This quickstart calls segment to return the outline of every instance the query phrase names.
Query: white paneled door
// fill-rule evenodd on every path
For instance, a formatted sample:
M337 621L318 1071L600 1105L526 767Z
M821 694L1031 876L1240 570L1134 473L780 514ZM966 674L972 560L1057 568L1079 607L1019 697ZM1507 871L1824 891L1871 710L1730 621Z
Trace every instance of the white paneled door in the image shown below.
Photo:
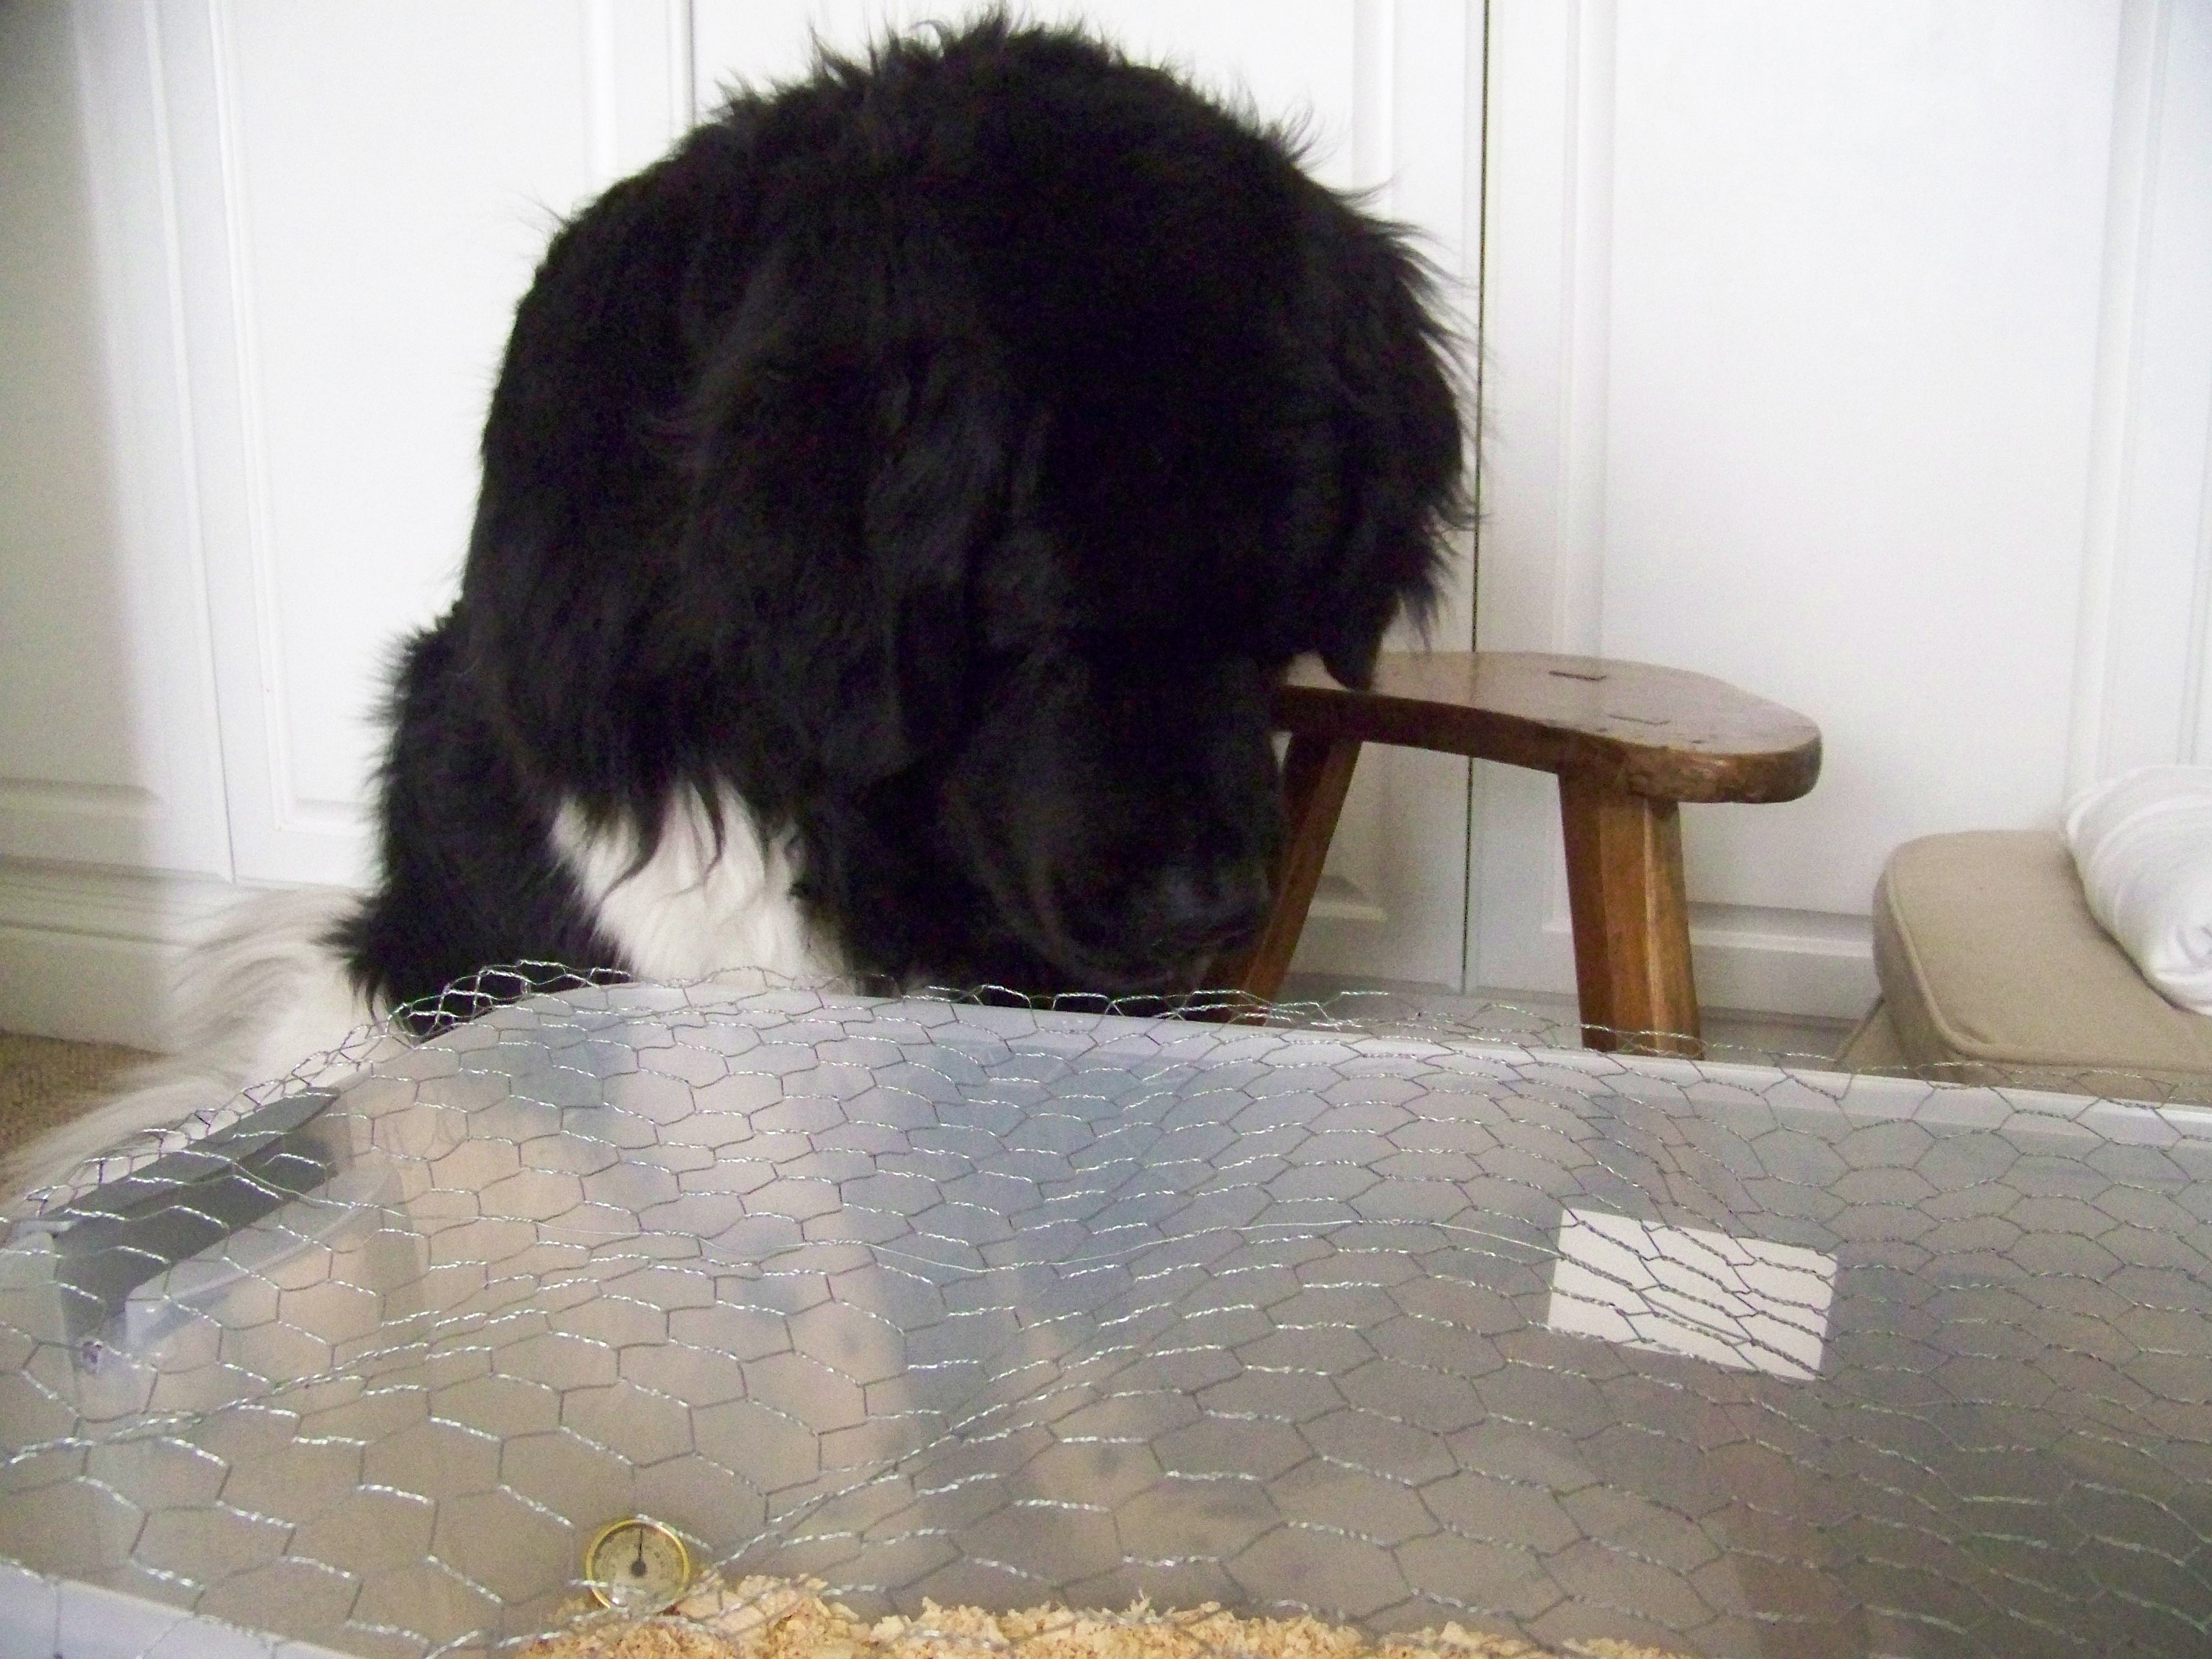
M1824 728L1826 769L1813 795L1790 805L1686 807L1683 817L1700 993L1708 1005L1854 1016L1873 998L1866 915L1881 862L1899 842L1943 830L2052 823L2067 790L2127 765L2200 753L2209 576L2204 510L2212 349L2212 7L2187 1L1917 0L1870 8L1850 0L1516 0L1491 7L1481 640L1486 647L1611 653L1713 673L1808 714ZM1494 986L1571 987L1564 873L1551 795L1539 781L1480 766L1470 977Z

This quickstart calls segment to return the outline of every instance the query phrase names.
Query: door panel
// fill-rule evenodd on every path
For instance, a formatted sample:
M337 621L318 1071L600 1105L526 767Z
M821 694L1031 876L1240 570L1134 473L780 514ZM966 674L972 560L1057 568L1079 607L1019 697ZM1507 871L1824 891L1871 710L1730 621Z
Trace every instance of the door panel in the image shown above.
M474 506L477 434L514 305L560 219L606 184L662 152L689 117L688 23L682 9L489 0L397 9L379 0L301 8L269 0L163 12L164 78L185 256L179 301L190 348L199 492L206 532L231 829L240 875L268 880L361 881L370 866L364 811L383 738L378 713L396 643L451 602Z

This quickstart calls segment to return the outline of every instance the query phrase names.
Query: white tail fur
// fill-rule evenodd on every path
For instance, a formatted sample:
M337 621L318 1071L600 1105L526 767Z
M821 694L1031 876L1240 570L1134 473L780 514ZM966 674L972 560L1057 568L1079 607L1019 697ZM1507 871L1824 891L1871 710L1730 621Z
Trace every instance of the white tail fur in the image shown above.
M127 1073L112 1097L11 1152L0 1164L0 1197L9 1198L69 1179L88 1159L149 1132L193 1127L188 1121L226 1106L246 1086L297 1074L312 1077L357 1067L374 1056L357 1045L338 1054L376 1017L349 982L337 952L324 942L355 899L337 890L313 889L257 895L227 910L186 952L175 984L171 1041L174 1054ZM376 1047L400 1042L388 1035Z

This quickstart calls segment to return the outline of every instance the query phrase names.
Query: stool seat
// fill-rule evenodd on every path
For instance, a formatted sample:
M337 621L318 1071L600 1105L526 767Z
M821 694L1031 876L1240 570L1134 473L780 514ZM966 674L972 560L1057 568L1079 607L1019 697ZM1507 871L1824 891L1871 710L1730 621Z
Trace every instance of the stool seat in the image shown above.
M1311 662L1297 665L1277 693L1274 719L1292 737L1283 774L1290 836L1277 868L1273 910L1234 983L1261 999L1279 990L1306 917L1362 743L1374 741L1486 759L1551 772L1559 778L1581 1018L1589 1047L1696 1055L1703 1047L1692 970L1677 809L1680 801L1784 801L1806 794L1820 774L1820 733L1806 717L1698 673L1606 659L1527 653L1384 653L1367 690L1346 689Z

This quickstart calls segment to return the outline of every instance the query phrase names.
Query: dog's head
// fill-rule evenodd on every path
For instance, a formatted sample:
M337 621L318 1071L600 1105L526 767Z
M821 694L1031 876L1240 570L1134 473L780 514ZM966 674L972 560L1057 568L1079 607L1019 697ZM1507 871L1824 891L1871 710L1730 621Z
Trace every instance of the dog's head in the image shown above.
M694 278L714 331L698 423L694 556L718 594L702 623L743 642L741 683L805 762L787 805L805 838L809 888L866 968L994 977L1036 990L1186 988L1262 919L1282 827L1268 719L1271 690L1294 657L1315 652L1342 682L1364 684L1392 617L1434 599L1440 535L1461 517L1462 436L1443 348L1417 261L1397 236L1302 175L1284 141L1085 40L991 24L940 41L888 46L866 66L830 64L807 86L733 106L718 141L745 148L755 186L744 235Z

